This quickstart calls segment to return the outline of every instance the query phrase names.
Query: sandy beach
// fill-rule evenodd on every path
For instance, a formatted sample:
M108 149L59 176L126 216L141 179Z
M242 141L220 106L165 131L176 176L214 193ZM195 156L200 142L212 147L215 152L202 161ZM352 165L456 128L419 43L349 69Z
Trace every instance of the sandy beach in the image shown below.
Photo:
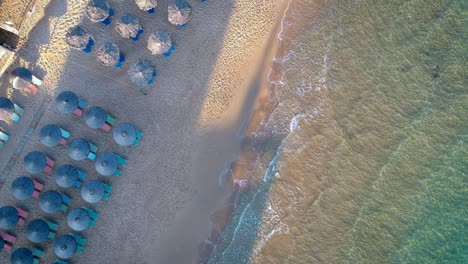
M109 1L115 12L115 19L127 12L137 14L145 31L141 41L135 42L121 38L111 26L93 23L83 15L87 1L44 0L36 2L34 10L21 27L21 47L18 51L14 67L19 65L27 67L43 80L40 93L32 96L13 91L4 77L1 81L0 95L12 98L26 110L19 123L8 126L4 123L0 124L10 135L10 140L0 151L0 205L19 205L30 213L28 220L43 218L59 223L59 234L70 233L71 229L66 225L66 214L45 215L38 207L37 200L16 201L8 188L17 176L28 175L23 166L23 157L32 150L40 150L54 158L58 166L69 163L86 171L89 179L100 179L112 185L113 191L110 200L91 206L100 214L97 225L79 234L89 239L83 254L78 254L71 261L76 263L200 263L199 245L212 235L213 221L221 219L226 223L226 217L212 217L217 208L224 215L232 205L230 169L237 158L243 141L254 110L262 116L257 99L267 100L262 88L269 87L267 77L275 50L276 35L284 6L284 1L251 1L239 0L198 2L191 1L193 8L192 18L184 29L173 26L167 22L167 2L162 0L154 15L139 11L133 1ZM88 102L90 106L97 105L106 109L120 122L131 122L145 134L139 146L127 148L117 146L110 135L88 128L82 119L58 113L53 100L58 93L65 90L73 91ZM113 151L129 160L120 177L102 177L97 174L91 161L72 162L63 147L47 148L39 143L38 134L41 127L49 123L58 124L71 132L72 138L83 137L98 145L99 152ZM94 53L88 54L69 49L64 40L67 29L78 24L84 25L94 36L97 47L106 41L117 43L127 60L121 69L108 68L99 64ZM126 70L140 58L147 58L155 65L158 75L154 85L141 89L130 82ZM171 35L177 48L171 57L151 56L145 45L148 33L163 30ZM60 190L73 198L72 208L84 205L79 190L59 188L51 175L33 175L44 184L46 190ZM13 21L20 8L28 4L15 0L1 3L0 19ZM35 245L26 239L23 226L11 231L19 238L14 247L29 247ZM40 263L51 263L55 258L50 241L36 246L47 251ZM0 263L8 263L9 255L0 253Z

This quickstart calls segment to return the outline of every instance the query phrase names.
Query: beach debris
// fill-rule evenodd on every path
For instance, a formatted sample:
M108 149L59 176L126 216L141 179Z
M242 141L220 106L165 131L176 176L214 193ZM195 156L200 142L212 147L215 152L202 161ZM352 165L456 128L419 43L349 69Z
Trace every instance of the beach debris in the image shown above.
M116 143L122 146L124 146L137 145L142 136L142 132L138 131L134 126L128 123L122 123L118 125L113 129L113 138Z
M84 200L89 203L96 203L102 200L108 200L110 196L110 194L112 190L111 186L102 182L98 180L92 180L85 183L81 191L81 195Z
M89 19L94 22L100 22L106 25L109 25L111 21L109 17L113 16L113 12L110 8L110 6L108 0L90 0L86 8L86 13Z
M94 44L94 40L92 36L86 28L81 26L74 26L67 31L66 38L66 43L72 48L84 51L85 52L91 52L92 47Z
M36 77L27 69L23 67L19 67L10 72L9 79L10 84L12 84L13 88L19 90L27 90L33 93L34 94L38 92L38 87L42 82Z
M156 0L135 0L136 5L141 9L141 10L146 11L149 13L154 13L154 9L157 7L158 3L158 1Z
M175 46L172 43L171 37L166 33L161 31L160 31L152 33L149 37L147 47L151 52L152 55L164 54L166 56L170 56L171 52L171 51L175 50Z
M100 46L96 53L97 59L99 62L106 66L114 66L118 64L120 60L120 51L117 45L110 42L106 42Z
M8 123L11 121L17 122L20 118L24 111L23 108L20 107L14 103L8 98L4 97L0 97L0 120L1 120Z
M63 91L56 97L55 102L59 111L66 114L70 114L72 113L80 117L83 113L83 109L88 105L85 101L80 100L78 96L74 93L70 91Z
M155 69L154 68L148 60L141 59L136 63L134 64L129 68L127 72L130 77L131 81L140 86L147 86L152 84L157 74Z
M139 39L139 35L143 33L143 30L137 16L128 13L124 15L116 22L115 28L116 30L122 37L136 41Z
M183 26L187 23L190 18L192 10L192 8L189 3L185 0L172 0L170 4L168 6L168 21L172 24L179 26Z

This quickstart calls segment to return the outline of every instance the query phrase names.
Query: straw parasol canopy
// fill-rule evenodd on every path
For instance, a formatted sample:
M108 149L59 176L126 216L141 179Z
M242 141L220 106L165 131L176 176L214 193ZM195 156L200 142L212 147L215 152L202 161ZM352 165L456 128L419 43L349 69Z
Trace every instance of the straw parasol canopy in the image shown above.
M75 208L68 214L67 219L68 226L72 229L76 231L83 231L88 228L91 221L91 219L88 213L85 209L81 208Z
M27 69L23 67L18 67L13 70L9 75L9 81L15 89L19 90L23 90L27 89L30 84L31 84L33 77L32 73Z
M47 165L47 159L45 155L41 152L37 151L32 151L27 154L23 159L24 165L27 171L32 174L37 174L43 172Z
M157 0L135 0L136 5L140 8L138 9L144 10L142 11L147 11L156 7L158 4Z
M98 106L94 106L92 107L91 107L85 112L84 117L86 124L90 127L96 129L100 128L106 123L107 117L107 112L102 108Z
M185 0L175 0L169 5L168 6L168 21L173 24L179 26L185 25L190 18L192 9L192 8L189 3Z
M90 0L86 9L86 13L89 19L94 22L99 22L105 20L108 16L109 18L110 6L108 0Z
M80 26L76 26L69 29L66 35L66 43L71 47L76 49L83 50L88 44L91 39L93 39L92 35L89 32L85 27Z
M79 104L79 100L78 96L74 93L69 91L66 91L62 92L56 97L55 102L59 111L63 113L69 114L71 113L78 108Z
M128 76L129 74L131 80L136 84L142 86L146 86L150 84L153 79L155 74L155 70L151 63L147 60L140 59L137 63L133 64L128 70Z
M78 161L86 159L91 151L90 143L86 140L82 138L75 138L68 144L67 151L68 154L71 159Z
M137 137L137 132L136 128L132 125L128 123L122 123L115 127L113 131L113 135L114 141L118 144L122 146L127 146L132 145L135 141Z
M116 22L115 28L118 33L123 37L129 39L127 38L135 37L137 36L142 28L137 16L128 13L124 15Z
M11 206L5 206L0 208L0 229L9 230L9 229L13 229L17 224L19 220L19 214L16 208Z
M39 219L35 219L28 224L26 231L26 235L29 240L35 243L40 243L48 239L49 233L50 233L50 229L48 224L45 220Z
M120 51L117 45L110 42L106 42L100 46L96 53L97 57L97 60L106 66L112 66L116 65L119 61L120 57Z
M50 190L41 194L39 198L39 205L42 210L46 213L52 214L58 212L61 208L63 201L62 195L58 192L54 190Z
M51 124L47 124L49 125L46 125L40 130L39 137L40 142L45 145L51 147L57 146L60 142L62 138L62 134L60 129L58 126Z
M74 186L75 182L78 180L79 176L79 170L74 166L67 164L60 166L56 171L54 176L55 178L56 183L60 186L66 188Z
M15 179L11 185L11 190L16 199L21 200L25 200L33 196L34 190L34 184L32 179L28 177L24 176L20 176Z
M167 33L160 31L158 32L153 33L149 36L148 41L147 48L151 51L152 55L153 55L163 54L168 52L171 50L172 44L171 38Z
M14 250L10 257L10 263L13 264L33 264L35 263L35 259L32 252L29 248L19 248L15 250Z
M117 160L114 154L110 152L100 153L96 160L95 167L98 173L104 176L109 176L113 174L117 168L118 164Z
M97 180L92 180L85 183L81 191L81 195L84 200L89 203L96 203L102 200L103 197L105 193L105 189L104 185L101 181Z
M77 249L77 244L74 238L70 235L67 234L65 235L60 236L55 240L54 245L54 252L59 258L66 259L70 258L73 256Z

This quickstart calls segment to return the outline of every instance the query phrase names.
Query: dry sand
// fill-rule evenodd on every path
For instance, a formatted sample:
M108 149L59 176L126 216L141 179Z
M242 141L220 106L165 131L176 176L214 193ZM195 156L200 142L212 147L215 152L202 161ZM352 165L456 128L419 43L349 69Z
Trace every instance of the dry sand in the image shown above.
M255 99L268 71L258 69L266 69L271 61L271 53L264 50L274 41L276 21L282 14L281 0L248 1L244 0L210 1L203 4L197 1L190 2L194 8L191 20L185 28L172 27L167 21L167 3L161 0L154 15L144 13L131 1L111 1L111 6L116 12L114 20L126 12L137 14L145 30L141 40L137 43L121 38L113 28L89 21L83 14L87 1L38 0L33 16L24 22L22 28L22 47L19 51L16 65L25 65L43 80L42 92L34 97L13 91L4 80L1 86L0 94L10 96L26 109L20 123L5 128L12 138L0 152L1 183L0 204L18 205L28 209L31 219L45 217L60 224L59 234L71 232L65 222L65 213L47 216L39 210L35 199L19 202L14 199L9 189L11 182L18 176L26 173L22 164L23 155L33 150L41 150L56 159L58 166L67 163L76 165L88 172L88 179L101 179L110 183L114 189L110 200L91 207L101 213L96 226L81 233L88 241L84 252L71 260L75 263L191 263L197 259L198 244L207 238L210 233L212 212L219 207L225 207L230 196L228 179L223 178L238 154ZM93 105L103 106L120 122L132 122L145 133L139 147L121 148L113 142L110 135L88 128L82 119L58 113L52 100L58 91L72 90ZM84 137L96 144L103 151L113 151L126 157L129 163L120 177L105 178L97 175L91 161L71 162L64 148L47 148L39 144L37 135L40 128L47 123L55 123L71 131L72 137ZM99 65L94 53L86 54L68 48L63 39L68 28L81 23L90 30L96 40L96 48L107 40L116 43L128 59L119 70ZM130 81L125 70L140 57L150 58L159 73L155 84L146 90L138 89ZM177 49L171 57L152 56L146 48L148 33L161 30L170 33ZM58 189L74 197L72 207L84 205L78 190L58 188L51 176L39 175L34 177L45 183L46 189ZM0 18L14 20L22 2L17 0L1 2ZM19 239L14 247L34 245L25 239L24 227L12 231ZM45 263L49 263L55 258L49 242L38 246L46 250ZM0 263L7 263L8 254L0 253Z

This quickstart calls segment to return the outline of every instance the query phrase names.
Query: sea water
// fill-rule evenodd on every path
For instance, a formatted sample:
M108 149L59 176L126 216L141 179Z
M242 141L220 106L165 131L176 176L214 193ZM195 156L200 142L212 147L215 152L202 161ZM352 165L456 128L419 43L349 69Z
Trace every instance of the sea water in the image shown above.
M211 257L210 263L468 263L468 2L464 0L290 0L279 37L283 49L275 59L271 80L278 104L259 132L270 136L254 146L260 156L251 180L252 186L240 192L233 218L222 235Z

